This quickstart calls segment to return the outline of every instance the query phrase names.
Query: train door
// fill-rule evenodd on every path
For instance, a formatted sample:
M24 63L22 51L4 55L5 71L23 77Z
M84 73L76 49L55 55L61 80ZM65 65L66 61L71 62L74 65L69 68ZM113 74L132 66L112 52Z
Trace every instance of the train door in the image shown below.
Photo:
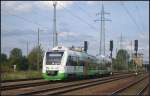
M79 70L78 63L78 56L73 57L76 59L74 59L75 61L75 65L74 70L75 74L78 74Z
M87 61L86 60L83 64L83 72L84 76L87 76L88 74L88 65L89 65Z

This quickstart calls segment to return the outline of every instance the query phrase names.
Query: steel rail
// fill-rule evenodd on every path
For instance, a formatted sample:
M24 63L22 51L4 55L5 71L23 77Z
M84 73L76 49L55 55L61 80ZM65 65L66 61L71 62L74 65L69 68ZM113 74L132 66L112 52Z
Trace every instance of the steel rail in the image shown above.
M111 92L111 96L115 96L119 93L134 85L138 83L148 77L149 76L144 76L144 77L140 79L135 81L128 85L117 90L112 93Z
M136 94L138 96L144 96L142 95L144 92L148 87L149 83L145 86L143 86L145 87Z
M94 86L98 84L101 84L113 81L121 79L132 76L136 76L134 74L130 74L130 75L121 76L117 77L114 77L103 79L93 81L85 82L76 84L66 85L68 86L63 86L55 88L48 89L39 91L33 92L22 94L19 95L36 95L40 94L41 96L41 93L50 92L52 93L46 94L47 95L55 95L62 94L63 93L72 91L77 90L83 88ZM70 89L66 89L69 88L72 87L74 87ZM66 90L61 90L64 89Z
M31 78L29 79L22 79L10 80L1 80L0 83L1 83L14 82L26 81L33 80L38 80L43 78Z
M1 86L0 90L1 88L1 92L2 91L15 89L27 87L34 86L45 85L51 83L48 81L42 81L44 82L40 81L42 82L37 82L31 83L33 82L25 84L20 84L8 86Z
M63 81L64 80L58 81L43 81L45 80L41 81L33 82L29 82L27 81L37 80L39 79L26 79L24 80L18 80L10 82L8 82L1 83L1 88L0 88L2 91L14 89L22 88L26 87L35 86L44 85L52 83L55 84L53 83L64 82L68 82L71 81L69 82L74 81L78 81L81 79L72 79L74 80L70 79ZM6 83L16 83L14 82L18 83L19 82L23 82L19 84L8 84ZM121 74L118 74L114 76L120 75ZM2 85L5 83L7 84L5 85ZM84 78L87 79L91 79L89 78ZM128 73L123 73L126 74Z
M41 79L42 81L33 81L33 82L28 82L28 81L32 81L32 80L26 80L25 83L21 83L21 84L9 84L5 86L5 85L2 85L1 88L0 88L2 91L5 91L5 90L12 90L12 89L25 88L25 87L33 87L34 86L46 85L46 84L63 83L63 82L71 82L76 80L77 81L79 81L80 79L77 79L77 80L76 79L72 80L72 79L69 79L64 81L64 80L61 80L61 81L48 81L46 80L44 81L44 79L43 80ZM13 82L5 82L5 83L13 83ZM16 82L18 83L18 82L25 82L21 80L21 81ZM88 79L88 78L87 78ZM33 80L34 80L34 79ZM27 81L27 82L26 82ZM27 82L28 82L28 83ZM2 83L1 84L2 84Z

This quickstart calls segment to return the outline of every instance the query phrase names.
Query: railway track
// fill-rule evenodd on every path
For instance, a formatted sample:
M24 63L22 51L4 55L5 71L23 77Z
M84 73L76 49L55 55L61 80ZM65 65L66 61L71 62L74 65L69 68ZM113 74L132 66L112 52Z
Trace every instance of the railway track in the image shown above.
M68 85L64 86L66 85L60 87L52 88L44 90L37 91L28 93L20 94L21 95L56 95L61 94L72 91L78 90L83 88L95 86L96 85L105 83L110 82L121 79L126 78L132 76L136 76L133 74L129 74L131 75L119 76L108 78L99 79L92 81L85 82L73 84Z
M111 96L122 95L132 95L143 96L144 91L148 88L148 83L144 84L144 86L142 86L143 88L138 88L139 85L137 87L137 84L143 83L141 82L146 82L146 81L148 78L147 74L146 76L145 76L142 78L138 80L132 82L126 86L119 89L118 89L111 94ZM136 91L137 92L135 92L131 94L131 93L129 90L133 91L131 92L135 91L135 90L131 90L134 88L135 89L135 87L139 89L136 89Z
M146 86L144 86L142 90L137 93L137 96L144 96L144 92L145 92L149 85L148 83Z
M1 90L3 91L4 90L8 90L20 88L32 86L37 86L41 85L48 84L51 82L47 81L41 79L39 80L31 80L27 81L29 80L23 81L19 81L14 83L14 82L1 83Z
M54 91L55 88L55 90L58 89L67 88L65 87L69 86L71 87L72 85L75 86L77 85L90 83L98 81L103 81L113 78L117 78L121 76L127 76L127 77L131 75L135 75L133 74L127 74L121 75L123 74L116 74L118 75L114 75L107 77L99 78L91 79L75 80L71 81L71 79L69 82L67 81L60 82L62 81L56 82L51 82L48 84L42 84L44 85L39 84L32 86L32 82L31 84L29 83L25 86L27 87L22 87L22 85L19 86L18 84L19 88L15 89L3 90L1 91L1 95L13 95L11 94L16 95L20 95L18 94L23 95L25 95L34 94L46 92L50 90L52 90Z
M67 82L76 81L74 80L78 81L79 79L76 80L76 79L73 80L71 79L63 81L64 80L60 81L49 81L41 79L28 79L24 80L20 79L22 80L11 81L13 82L7 82L1 83L1 89L2 91L7 90L18 89L19 88L32 87L30 86L34 87L32 86L38 86L43 85L50 84L53 83L51 84L57 83L61 83L59 82L63 83L61 82Z
M44 81L44 79L42 83L41 84L39 79L39 82L34 82L33 84L33 82L21 84L19 84L11 86L11 83L10 86L1 87L1 89L4 89L1 91L1 95L11 95L9 94L18 95L53 95L62 94L66 92L73 91L83 88L95 86L96 85L105 83L110 82L121 79L126 78L131 76L135 76L135 74L130 74L124 73L126 74L118 74L107 77L99 78L78 80L62 81L54 81L56 82L48 81Z
M1 80L1 84L2 83L15 82L25 81L36 80L43 79L41 78L32 78L28 79L23 79L11 80Z
M1 84L1 89L2 91L7 90L15 89L28 87L33 86L46 85L46 84L55 83L64 82L68 82L75 81L76 80L76 81L80 79L77 79L70 80L60 81L48 81L44 80L41 78L37 78L33 79L26 79L12 80L2 81ZM119 73L116 74L116 73L113 75L119 75ZM123 73L126 74L130 74L128 73ZM85 79L90 79L88 78L87 78Z

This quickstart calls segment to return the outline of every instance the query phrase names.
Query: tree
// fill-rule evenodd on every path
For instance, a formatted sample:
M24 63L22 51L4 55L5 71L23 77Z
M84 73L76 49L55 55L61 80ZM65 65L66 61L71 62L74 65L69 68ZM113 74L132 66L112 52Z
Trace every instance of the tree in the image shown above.
M1 53L1 64L5 63L9 60L7 60L7 55L3 53Z
M6 72L10 71L10 69L8 63L7 55L3 53L1 53L1 70L0 71L2 72Z
M126 67L129 65L127 65L129 61L129 55L127 51L123 49L120 49L117 54L116 59L115 66L114 64L115 69L119 70L123 70L128 68Z
M115 71L115 63L116 59L114 58L112 58L112 66L113 70L111 71Z
M17 48L15 48L11 50L10 54L10 58L18 58L22 57L22 53L21 49Z
M20 66L22 62L21 63L22 59L22 53L21 49L17 48L13 48L15 49L12 49L10 53L9 62L10 66L16 65L18 67L16 67L18 71L20 68Z
M30 52L28 56L28 60L30 64L30 66L29 64L30 69L39 70L38 67L38 65L41 70L43 58L44 53L43 49L39 46L40 47L36 46L37 47L33 48L31 52ZM38 63L38 54L39 56L39 66Z
M132 58L129 62L129 70L133 71L134 69L135 71L136 64L134 64L134 60Z
M19 65L19 69L22 70L27 70L29 65L28 60L24 55L21 59L21 64Z

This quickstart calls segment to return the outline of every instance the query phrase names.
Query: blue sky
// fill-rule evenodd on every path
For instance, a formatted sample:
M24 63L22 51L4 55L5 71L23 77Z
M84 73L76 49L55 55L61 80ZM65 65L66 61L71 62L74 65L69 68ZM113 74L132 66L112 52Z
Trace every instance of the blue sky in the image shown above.
M52 42L53 10L52 1L2 1L1 4L1 49L2 53L6 53L8 55L11 50L16 47L22 49L23 54L26 55L27 53L27 42L29 42L29 51L37 45L37 31L40 27L40 43L42 47L45 51L52 48ZM128 50L128 52L131 52L131 39L134 46L134 40L137 39L139 40L139 52L144 53L144 59L149 61L149 1L103 1L105 9L105 11L110 13L110 15L106 15L106 18L113 20L105 23L106 37L106 55L110 55L109 48L109 42L111 39L114 40L114 46L113 57L116 53L116 48L119 49L119 41L122 32L123 38L123 48ZM101 11L101 5L102 1L58 1L57 8L57 32L59 32L58 39L60 45L63 45L68 47L73 45L76 46L83 46L83 41L87 40L89 43L89 48L88 53L89 53L94 55L98 53L99 43L100 22L94 22L95 19L100 19L100 17L95 14Z

